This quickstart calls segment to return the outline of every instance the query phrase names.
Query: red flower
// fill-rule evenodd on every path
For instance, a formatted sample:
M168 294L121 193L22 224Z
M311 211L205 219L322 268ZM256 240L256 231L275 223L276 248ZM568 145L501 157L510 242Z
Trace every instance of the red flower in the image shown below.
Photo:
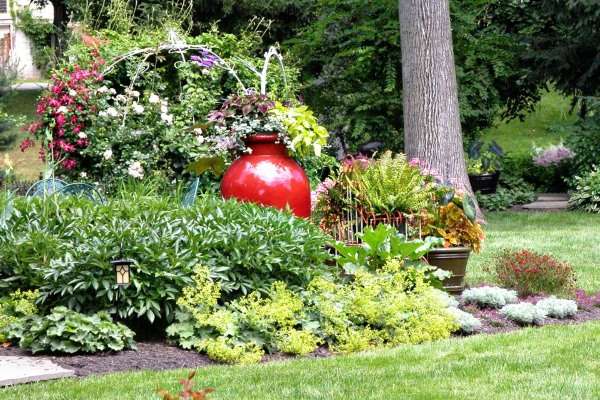
M62 165L65 169L70 170L76 168L77 164L77 163L75 160L71 159L66 159L62 161Z
M33 147L35 143L30 139L28 138L24 140L23 141L20 145L20 148L22 152L25 152L28 148Z

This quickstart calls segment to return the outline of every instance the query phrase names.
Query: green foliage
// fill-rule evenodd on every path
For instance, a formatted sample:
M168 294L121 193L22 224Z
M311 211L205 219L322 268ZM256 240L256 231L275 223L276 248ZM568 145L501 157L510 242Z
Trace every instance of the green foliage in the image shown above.
M295 54L301 63L306 82L305 93L308 104L323 115L325 125L333 132L354 152L361 143L373 140L383 141L386 148L398 151L402 149L402 94L400 34L397 1L391 0L368 2L357 0L315 0L315 18L303 28L297 36L289 41ZM526 43L515 41L511 32L490 23L487 13L488 1L459 0L451 2L454 47L459 85L459 98L463 128L467 136L475 137L481 128L490 126L503 106L509 101L509 114L514 115L537 99L537 86L521 78L526 71L520 57L527 49Z
M485 195L480 193L476 193L479 206L488 211L502 211L510 208L515 205L525 204L534 201L537 197L532 185L525 182L522 178L511 175L501 175L500 180L500 185L496 193Z
M273 111L274 115L281 119L284 127L291 140L290 146L293 151L301 156L313 154L318 158L321 154L322 148L327 145L329 134L327 130L319 124L312 111L306 106L287 107L278 102Z
M305 286L316 274L325 271L324 261L330 257L323 247L328 239L310 223L272 209L213 198L202 198L189 208L173 205L180 199L124 195L105 204L95 204L85 199L73 197L16 198L4 224L0 224L0 282L5 291L17 288L40 288L42 306L64 305L82 312L108 311L122 318L146 317L151 322L158 318L172 320L176 300L184 287L190 284L193 267L201 262L210 267L212 276L220 283L226 296L232 298L255 290L267 291L273 281L284 281L291 287ZM132 281L129 287L117 287L110 261L120 256L137 261L132 268Z
M600 172L599 168L595 166L592 171L589 172L582 176L575 176L573 180L574 184L574 191L570 193L569 208L582 210L587 212L598 213L600 212Z
M318 157L314 156L302 158L298 161L305 171L311 183L311 187L315 188L325 179L329 176L337 174L340 165L336 158L324 153L323 153Z
M50 314L44 316L36 315L31 315L20 319L6 330L7 337L24 349L29 350L34 354L40 352L73 354L78 353L93 353L105 351L120 351L126 349L135 349L134 332L122 324L113 322L108 313L102 312L92 315L86 315L70 310L65 307L57 307L52 309Z
M409 213L416 213L432 204L433 198L433 186L428 177L422 174L419 168L408 163L404 154L393 155L389 150L379 158L370 162L364 166L360 161L355 163L347 178L352 193L366 212L377 214L389 214L398 212Z
M31 42L31 47L33 59L35 66L42 71L46 71L53 65L53 50L50 48L51 38L54 33L54 25L44 19L34 17L30 9L27 7L20 10L16 13L16 26L27 35Z
M219 304L220 285L210 278L208 269L200 266L196 271L193 285L185 289L178 303L181 307L177 322L167 329L168 335L184 348L192 348L205 353L212 359L229 363L245 363L258 362L265 352L281 351L293 354L306 354L315 350L319 344L326 343L335 351L346 352L361 351L375 346L417 343L445 338L458 328L455 320L437 294L426 282L423 274L413 269L395 270L383 270L372 273L364 271L356 273L352 281L339 281L325 277L316 278L300 293L291 292L282 281L274 283L266 297L254 292L236 300Z
M27 317L36 314L38 310L35 303L39 296L38 291L26 291L16 290L15 292L11 293L5 298L0 298L0 343L6 342L8 339L5 334L5 330L12 324L16 322L21 318Z
M570 163L570 176L582 176L591 172L595 166L600 165L600 155L597 150L600 146L600 101L597 97L596 99L588 99L588 115L578 123L575 132L567 137L566 144L573 151L574 156ZM570 185L574 186L572 180Z
M441 239L429 237L424 240L413 240L409 241L392 226L380 224L374 229L368 226L360 236L361 243L357 246L350 246L340 242L336 243L335 248L339 255L337 261L346 274L354 274L359 271L369 271L373 272L392 265L391 261L396 260L398 270L406 268L406 263L420 270L425 274L429 283L435 286L441 286L441 281L450 276L445 276L444 272L433 267L424 265L421 261L428 251L434 247L442 244Z

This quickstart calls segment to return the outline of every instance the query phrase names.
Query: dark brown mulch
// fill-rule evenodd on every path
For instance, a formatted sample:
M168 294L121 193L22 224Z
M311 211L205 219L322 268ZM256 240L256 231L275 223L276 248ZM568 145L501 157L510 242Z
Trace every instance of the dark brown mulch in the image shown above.
M91 355L53 356L39 355L42 357L50 359L57 364L65 368L73 370L77 376L84 376L122 371L149 370L162 370L184 368L195 368L215 364L206 356L193 351L184 350L161 342L137 342L137 351L129 350L116 353L103 353ZM0 356L32 356L28 352L16 347L0 348Z

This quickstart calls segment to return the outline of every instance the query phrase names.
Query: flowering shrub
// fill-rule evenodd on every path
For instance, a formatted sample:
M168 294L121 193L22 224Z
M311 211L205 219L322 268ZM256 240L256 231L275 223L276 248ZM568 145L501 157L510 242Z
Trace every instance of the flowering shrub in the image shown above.
M522 303L505 305L499 312L509 319L521 325L529 325L533 324L538 325L544 322L546 315L544 310L530 303L524 302Z
M506 289L498 287L483 286L483 287L472 288L465 290L461 296L461 299L467 304L474 304L481 307L500 308L510 303L514 303L518 300L516 291Z
M29 127L32 137L23 142L22 149L31 147L35 138L42 146L42 156L48 161L55 161L59 175L109 182L125 178L140 180L150 176L159 175L172 179L180 176L191 161L212 154L214 145L229 148L230 142L211 140L213 132L206 129L209 113L226 97L241 90L241 79L253 88L259 84L257 77L244 66L261 64L262 60L253 56L258 38L251 34L241 37L210 31L195 37L181 37L189 44L200 48L181 53L159 52L156 46L170 41L162 29L157 32L139 32L133 35L98 32L98 38L104 45L91 52L85 46L74 41L68 52L69 66L56 70L48 94L43 97L38 107L38 120ZM287 86L283 85L281 75L273 69L266 76L273 97L286 99L293 96L296 86L296 71L292 68L286 68ZM145 46L146 50L137 55L120 58L118 63L113 63L114 58ZM236 66L239 70L237 74L230 73Z
M573 269L568 263L559 261L548 255L542 255L529 250L523 249L524 250L512 251L508 250L496 258L493 268L498 282L503 286L515 289L523 296L541 293L572 296L575 288L575 277Z
M95 90L99 87L104 79L99 69L103 64L103 60L97 59L88 69L84 69L77 65L66 67L53 73L49 92L40 99L35 110L40 120L33 123L27 128L32 138L26 138L21 145L22 152L34 145L33 138L44 144L40 150L40 158L48 159L59 165L66 171L81 169L79 154L91 144L87 131L93 123L94 116L100 111L103 100Z
M556 166L567 160L572 158L576 155L567 147L561 143L557 145L552 145L546 148L541 148L537 147L533 149L534 157L533 155L534 164L543 167Z
M592 170L584 175L574 177L574 182L575 190L570 193L569 206L570 209L576 209L594 213L600 213L600 169L595 165Z

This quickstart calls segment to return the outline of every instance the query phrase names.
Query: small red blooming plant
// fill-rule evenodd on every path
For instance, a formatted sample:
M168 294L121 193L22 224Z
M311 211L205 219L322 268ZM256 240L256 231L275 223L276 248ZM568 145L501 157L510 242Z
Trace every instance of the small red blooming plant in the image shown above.
M213 388L207 388L199 390L194 390L193 387L194 386L193 379L196 373L195 371L191 371L186 379L179 380L182 387L182 391L177 394L172 394L164 389L158 389L157 392L163 400L203 400L208 399L207 395L215 391Z
M497 257L493 266L493 271L496 275L498 283L505 287L513 288L522 296L526 296L538 294L557 295L572 297L575 292L575 275L572 266L566 262L562 262L548 255L544 255L525 249L516 251L506 250Z
M97 112L97 105L98 97L103 95L95 90L101 84L104 78L99 68L105 63L94 50L94 62L87 68L82 68L76 64L55 72L52 76L52 81L46 94L41 97L36 108L38 119L25 128L31 135L21 143L21 150L25 151L37 142L41 144L40 151L40 158L68 171L75 169L80 161L80 152L91 144L85 129L91 124L91 119Z

